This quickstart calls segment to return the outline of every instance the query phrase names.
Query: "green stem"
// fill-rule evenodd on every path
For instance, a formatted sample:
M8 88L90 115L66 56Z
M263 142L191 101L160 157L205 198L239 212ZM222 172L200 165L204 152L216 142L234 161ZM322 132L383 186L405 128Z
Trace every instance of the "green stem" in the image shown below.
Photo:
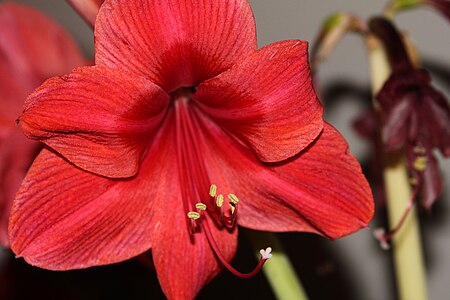
M425 272L417 213L413 208L404 224L394 236L392 241L394 261L399 299L406 300L422 300L427 299ZM390 153L385 155L385 162L383 174L387 200L388 215L391 228L394 228L398 223L403 215L408 205L412 193L407 169L402 153ZM374 37L368 37L368 47L373 91L374 95L379 91L390 74L390 69L387 57L381 43L377 41Z
M246 232L253 244L259 249L268 246L272 247L272 258L266 262L262 269L277 299L284 300L307 300L308 298L298 277L290 261L288 256L285 252L276 234L268 232L260 232L247 230ZM259 251L257 255L259 258Z
M388 3L388 4L384 11L384 15L388 18L393 19L397 13L403 10L414 8L420 6L424 4L424 0L393 0Z

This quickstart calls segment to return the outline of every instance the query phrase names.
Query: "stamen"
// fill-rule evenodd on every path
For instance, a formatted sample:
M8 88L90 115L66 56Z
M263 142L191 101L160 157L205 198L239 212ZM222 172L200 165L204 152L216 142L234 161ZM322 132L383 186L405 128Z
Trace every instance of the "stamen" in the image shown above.
M216 195L217 190L217 186L215 184L211 184L210 189L209 195L212 197L215 197Z
M229 205L232 216L233 215L235 214L236 206L233 202L230 202Z
M188 212L187 215L189 219L196 220L200 218L200 214L198 212L190 211L192 212Z
M210 221L206 218L202 218L201 222L195 222L202 216L201 212L204 211L208 213L212 213L212 216L217 216L217 211L215 212L207 209L207 205L201 202L199 202L194 205L198 211L191 211L187 213L187 215L191 222L191 234L198 233L200 226L203 230L200 232L204 232L211 248L224 267L228 269L232 273L237 276L243 278L250 278L256 275L261 269L265 262L272 257L271 251L273 250L270 247L260 250L261 258L254 270L248 273L241 273L231 266L220 251L219 247L215 241L209 225ZM219 194L215 197L217 193L217 186L213 184L210 187L209 195L216 198L215 204L220 211L220 222L228 228L232 228L235 224L238 200L237 196L233 194L228 194L229 203L231 214L225 215L222 208L224 198L222 194Z
M427 157L425 156L419 156L414 160L413 165L414 169L420 172L422 172L426 169L427 161Z
M219 218L220 223L224 225L228 228L231 229L234 227L237 214L237 205L239 201L238 197L234 194L231 193L227 195L229 200L228 205L230 209L224 209L222 208L224 201L224 197L222 194L218 194L215 198L215 204L218 209L215 213ZM212 184L210 190L210 194L214 199L213 195L217 194L217 186Z
M224 198L222 194L217 194L217 187L214 183L210 185L209 194L213 199L207 199L211 202L196 202L207 195L204 193L200 193L199 187L205 187L209 184L208 175L200 147L202 142L201 135L197 133L200 121L192 111L188 109L188 98L182 93L179 95L174 95L175 100L174 104L176 123L177 155L178 165L180 169L181 193L184 208L187 212L187 223L189 232L193 239L195 234L205 234L207 240L212 250L223 265L235 275L242 278L248 278L252 277L258 273L264 264L271 256L270 251L270 247L265 250L261 251L261 258L258 264L254 270L246 274L239 272L230 265L220 251L209 226L210 221L213 226L217 226L217 230L221 230L224 234L228 234L234 230L237 211L238 198L233 194L228 194L230 210L223 208ZM189 176L186 174L185 170L193 170Z
M206 206L204 203L196 203L196 205L195 205L198 210L205 211L207 207Z
M220 207L218 208L222 207L224 200L224 198L222 194L219 194L216 199L216 203L217 207Z
M235 196L237 195L232 194L228 194L228 198L232 203L236 205L236 203L237 205L239 201L237 197Z

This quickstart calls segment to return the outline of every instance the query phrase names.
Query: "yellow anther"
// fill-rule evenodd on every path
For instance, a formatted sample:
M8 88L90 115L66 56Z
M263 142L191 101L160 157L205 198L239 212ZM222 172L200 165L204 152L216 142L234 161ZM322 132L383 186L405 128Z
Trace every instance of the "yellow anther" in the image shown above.
M218 207L222 207L224 200L224 198L222 194L219 194L216 199L216 204Z
M416 170L421 172L425 170L426 168L427 162L427 158L424 156L418 156L414 161L413 166Z
M199 219L200 218L200 214L198 212L194 212L192 211L187 213L188 218L195 220Z
M217 190L217 186L215 184L211 184L209 194L211 197L215 197L216 195Z
M236 195L232 194L228 194L228 199L235 205L237 205L239 201L239 200Z
M234 204L231 202L229 203L230 209L232 214L234 214L236 208Z
M202 211L206 210L206 205L203 203L196 203L196 205L195 205L198 210L204 210Z

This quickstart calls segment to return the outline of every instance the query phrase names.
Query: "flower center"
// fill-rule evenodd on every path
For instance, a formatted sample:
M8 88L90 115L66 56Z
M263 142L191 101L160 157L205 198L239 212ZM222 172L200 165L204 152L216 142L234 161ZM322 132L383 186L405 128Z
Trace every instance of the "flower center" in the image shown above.
M169 95L172 101L174 102L178 100L185 100L185 101L189 100L196 91L197 88L194 86L190 87L180 87L176 89L172 92Z
M194 111L193 103L188 100L193 93L192 90L183 88L175 91L172 95L174 102L176 130L177 162L179 170L181 194L184 209L186 213L187 229L193 238L198 234L205 234L207 240L211 248L217 257L226 268L239 277L248 278L254 276L261 268L266 260L271 257L271 248L261 251L261 259L257 266L252 272L244 274L234 269L227 261L221 252L215 240L211 230L211 226L215 226L223 230L231 231L235 229L237 216L239 199L236 195L230 193L225 197L221 194L217 192L217 186L213 184L211 186L203 155L201 149L207 148L202 146L204 140L202 139L200 121ZM208 186L210 186L208 195Z

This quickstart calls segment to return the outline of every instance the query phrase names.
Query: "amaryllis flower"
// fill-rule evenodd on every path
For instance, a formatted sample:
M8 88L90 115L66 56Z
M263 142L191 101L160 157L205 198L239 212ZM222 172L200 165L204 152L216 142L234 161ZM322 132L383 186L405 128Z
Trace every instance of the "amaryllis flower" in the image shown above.
M225 266L238 276L249 276L236 271L229 264L237 248L237 225L265 231L303 231L315 233L334 239L366 227L373 214L373 202L370 190L357 162L349 153L347 144L335 129L322 121L322 108L312 87L309 73L307 43L297 40L279 42L257 50L254 17L246 0L181 0L172 2L156 0L107 0L101 7L95 23L95 66L79 68L68 75L49 79L28 98L20 123L27 136L41 141L48 145L35 160L16 197L10 219L10 236L13 251L31 264L47 269L64 270L114 263L133 257L151 248L155 266L162 289L169 298L191 298ZM265 249L262 253L262 263L271 255Z
M94 26L96 17L98 13L100 7L104 0L67 0L67 1L84 19L89 25L93 27Z
M404 148L411 173L417 182L417 186L422 189L421 204L429 209L441 192L442 186L435 157L431 151L438 148L445 157L450 156L450 108L443 94L433 88L429 74L424 70L415 68L409 58L399 34L390 22L382 18L375 18L370 23L370 28L383 42L387 51L392 69L392 73L377 96L377 100L380 105L382 121L382 137L387 151L393 151Z
M41 146L38 142L27 139L16 125L16 120L22 111L24 102L28 94L49 77L65 73L82 64L83 60L75 44L66 32L54 22L34 9L14 4L0 4L0 244L8 247L7 228L10 207L15 194L27 170Z

